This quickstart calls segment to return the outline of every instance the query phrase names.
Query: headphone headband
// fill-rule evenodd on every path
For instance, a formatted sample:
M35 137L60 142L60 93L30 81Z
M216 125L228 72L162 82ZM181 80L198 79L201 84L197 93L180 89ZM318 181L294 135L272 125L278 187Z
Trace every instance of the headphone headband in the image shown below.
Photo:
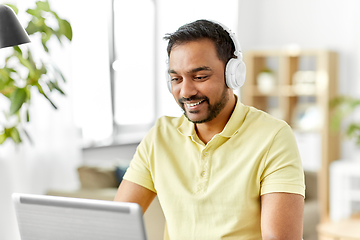
M234 55L241 59L242 59L241 45L240 44L234 32L233 32L226 26L219 22L212 20L206 20L212 22L219 25L220 26L228 33L233 43L234 43L235 49Z

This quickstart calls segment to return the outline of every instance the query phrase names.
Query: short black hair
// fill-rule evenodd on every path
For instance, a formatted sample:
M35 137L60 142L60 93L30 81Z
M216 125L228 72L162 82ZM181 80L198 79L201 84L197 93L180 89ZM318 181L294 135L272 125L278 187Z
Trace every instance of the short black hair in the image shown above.
M180 45L188 42L193 41L204 39L209 39L213 41L217 52L218 58L226 64L231 58L237 58L234 54L235 50L235 46L228 32L220 25L214 22L207 20L202 19L187 24L182 26L175 32L171 34L166 34L164 39L169 41L168 43L167 50L168 58L170 55L170 53L174 45Z

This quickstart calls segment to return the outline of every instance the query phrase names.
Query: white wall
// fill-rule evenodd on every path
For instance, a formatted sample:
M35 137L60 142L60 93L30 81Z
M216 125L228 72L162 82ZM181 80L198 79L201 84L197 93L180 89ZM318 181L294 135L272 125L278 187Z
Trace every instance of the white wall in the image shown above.
M273 48L278 49L293 43L298 44L301 48L316 49L330 49L339 52L339 93L344 94L349 94L353 96L360 96L360 16L358 12L360 8L360 1L356 0L346 0L342 1L336 0L255 0L239 0L239 27L238 29L240 41L244 50L264 48ZM344 142L342 153L342 158L354 158L357 153L355 146L347 141Z

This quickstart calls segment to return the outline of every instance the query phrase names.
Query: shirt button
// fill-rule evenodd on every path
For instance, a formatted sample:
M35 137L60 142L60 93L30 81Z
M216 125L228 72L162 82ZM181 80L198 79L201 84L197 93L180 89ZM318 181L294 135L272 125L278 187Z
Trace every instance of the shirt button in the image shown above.
M202 177L205 177L206 176L206 172L204 170L201 174Z
M204 152L204 156L208 156L210 154L208 152Z

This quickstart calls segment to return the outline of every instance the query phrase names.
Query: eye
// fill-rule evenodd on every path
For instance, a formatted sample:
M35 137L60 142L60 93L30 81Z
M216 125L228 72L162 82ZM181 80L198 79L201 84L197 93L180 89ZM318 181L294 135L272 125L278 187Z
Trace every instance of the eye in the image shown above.
M194 79L200 81L206 80L208 77L209 76L195 76Z
M177 77L171 77L171 81L174 82L179 82L181 79Z

